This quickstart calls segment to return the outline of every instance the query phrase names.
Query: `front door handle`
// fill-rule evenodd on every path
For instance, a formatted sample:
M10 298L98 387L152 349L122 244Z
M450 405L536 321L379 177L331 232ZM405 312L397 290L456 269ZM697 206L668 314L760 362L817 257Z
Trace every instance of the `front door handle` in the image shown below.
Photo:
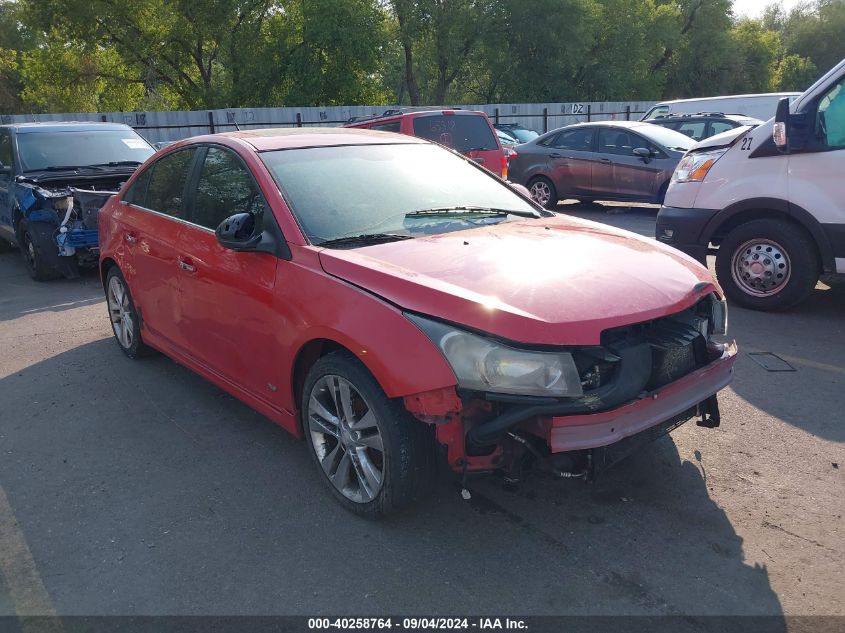
M563 156L559 153L555 152L551 153L549 155L550 158L560 158Z
M193 264L191 260L180 257L177 260L178 267L184 271L191 273L196 273L196 268Z
M612 162L611 160L606 158L603 158L599 160L599 162L607 164L609 164Z

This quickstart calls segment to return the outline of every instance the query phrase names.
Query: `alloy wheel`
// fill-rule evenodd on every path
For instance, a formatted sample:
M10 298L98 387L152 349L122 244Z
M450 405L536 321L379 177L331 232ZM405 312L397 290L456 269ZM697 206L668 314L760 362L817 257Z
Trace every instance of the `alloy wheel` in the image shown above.
M134 313L129 300L129 295L123 281L117 276L112 276L108 285L108 302L110 317L114 333L121 346L125 349L130 349L134 340Z
M551 192L549 186L545 181L540 180L531 185L530 193L535 202L545 207L548 203L551 196Z
M311 435L313 448L325 474L334 487L347 498L356 503L368 503L376 497L383 486L385 467L384 441L374 411L351 382L338 375L325 375L315 383L308 397L307 412L307 430Z

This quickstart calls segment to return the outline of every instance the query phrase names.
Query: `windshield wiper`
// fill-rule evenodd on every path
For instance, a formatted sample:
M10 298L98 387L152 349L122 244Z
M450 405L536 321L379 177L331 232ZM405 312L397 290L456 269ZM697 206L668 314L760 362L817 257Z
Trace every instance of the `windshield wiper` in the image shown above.
M142 164L142 161L130 160L122 160L118 161L113 161L102 163L93 164L88 166L110 166L108 167L117 166L138 166Z
M413 211L406 213L406 217L411 216L437 215L455 213L479 213L497 215L515 215L525 217L536 218L541 216L531 211L525 211L466 205L440 207Z
M26 173L47 171L52 172L77 171L81 169L90 169L96 171L105 171L102 167L91 165L66 165L62 166L50 166L34 169L26 170Z
M363 234L339 237L322 241L316 244L318 246L330 246L350 244L363 244L396 241L408 239L412 239L414 236L406 234L378 233L371 233L369 234Z

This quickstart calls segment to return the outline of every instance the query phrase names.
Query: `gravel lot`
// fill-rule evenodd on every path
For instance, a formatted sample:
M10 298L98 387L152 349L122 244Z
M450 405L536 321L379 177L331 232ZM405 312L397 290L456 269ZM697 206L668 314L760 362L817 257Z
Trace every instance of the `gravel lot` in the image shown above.
M4 253L0 263L0 615L58 614L462 614L845 614L845 539L842 516L845 505L845 286L819 286L811 299L789 314L763 314L732 308L730 329L740 346L736 380L722 395L722 428L708 431L689 423L621 464L594 485L532 478L516 491L505 490L494 478L472 482L473 499L463 501L454 483L445 477L431 497L392 519L374 524L347 514L329 497L302 444L249 408L163 356L132 363L123 356L112 338L98 277L38 284L29 280L17 253ZM655 210L565 206L566 211L652 235ZM775 352L796 371L769 372L747 352Z

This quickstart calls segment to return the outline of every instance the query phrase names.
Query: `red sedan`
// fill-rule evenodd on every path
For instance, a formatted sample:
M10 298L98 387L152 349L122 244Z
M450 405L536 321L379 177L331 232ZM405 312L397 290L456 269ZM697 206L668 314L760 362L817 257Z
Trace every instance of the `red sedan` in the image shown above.
M591 477L638 445L696 416L704 427L719 424L716 393L730 381L736 347L715 340L726 331L727 312L721 292L706 269L680 252L633 234L585 221L553 215L471 161L430 142L395 134L360 130L316 129L247 131L193 138L164 149L147 161L100 213L101 272L115 338L130 359L157 349L206 378L304 439L324 480L339 502L359 514L377 516L410 501L430 478L439 453L457 473L499 470L515 474L530 462L560 477Z

